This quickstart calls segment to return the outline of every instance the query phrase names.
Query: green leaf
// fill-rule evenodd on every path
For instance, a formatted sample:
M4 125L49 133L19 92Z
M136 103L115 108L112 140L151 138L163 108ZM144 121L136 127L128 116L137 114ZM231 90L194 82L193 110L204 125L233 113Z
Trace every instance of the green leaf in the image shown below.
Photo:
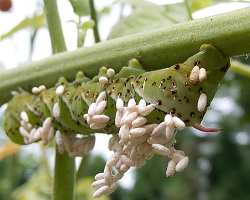
M87 32L87 30L93 28L95 26L95 22L92 20L88 20L90 21L85 21L78 29L78 45L79 47L83 46Z
M75 14L79 16L84 16L89 15L90 12L88 2L87 0L70 0L70 2L73 8Z
M151 10L149 14L149 10L145 9L146 10L139 10L135 11L130 15L122 19L121 20L117 25L115 25L110 34L110 38L115 38L140 32L141 32L158 28L163 27L171 26L172 25L181 22L189 20L188 13L184 4L183 3L179 3L177 4L173 4L164 6L164 10L160 11L156 11Z
M92 20L88 20L90 21L85 21L81 26L81 27L83 31L87 31L89 29L94 27L95 26L95 22Z
M99 13L99 17L103 15L109 14L111 9L109 8L111 7L107 6L103 8L102 8L100 12Z
M27 18L23 20L16 26L6 33L1 36L0 35L0 40L2 40L8 37L12 36L12 35L20 30L30 27L35 28L33 29L37 29L43 26L44 24L44 15L42 14L40 15L35 15L31 18Z
M211 6L215 3L214 2L213 0L194 0L191 5L191 11L194 12L203 8Z

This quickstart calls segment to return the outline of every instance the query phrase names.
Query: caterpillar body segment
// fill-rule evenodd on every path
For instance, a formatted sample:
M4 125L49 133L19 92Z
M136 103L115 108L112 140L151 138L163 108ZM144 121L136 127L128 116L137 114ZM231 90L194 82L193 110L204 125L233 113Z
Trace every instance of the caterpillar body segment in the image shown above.
M16 143L24 144L23 135L19 132L22 125L21 113L24 112L28 115L30 126L36 130L43 126L44 121L48 118L52 117L52 125L54 129L64 133L78 133L82 134L97 133L117 133L120 128L115 125L116 107L117 98L121 98L127 107L130 99L134 98L137 104L144 99L148 105L154 106L156 109L146 116L147 123L159 123L163 121L166 114L178 117L188 126L201 127L200 124L206 112L207 108L210 104L229 66L229 59L223 57L216 48L211 45L201 45L200 52L187 59L184 63L176 64L169 68L146 72L136 59L130 61L128 67L123 67L119 73L109 76L106 67L102 67L98 75L91 79L85 76L83 72L79 72L76 76L76 80L70 83L64 78L60 78L55 87L47 89L35 94L22 90L11 99L5 112L5 118L4 127L8 136ZM103 102L98 106L102 108L94 108L98 116L93 119L106 121L104 123L94 124L89 117L92 116L90 107L94 107L98 96L105 90ZM205 94L207 98L203 99L201 106L197 106L201 94ZM212 130L203 127L199 130ZM99 80L104 77L104 81Z
M133 83L136 93L140 95L141 98L143 98L149 103L155 104L158 109L166 113L169 113L180 118L185 122L187 126L193 126L200 123L206 112L207 108L210 104L229 66L229 59L223 57L216 48L211 45L201 45L200 52L189 58L182 64L177 64L169 68L157 70L153 72L147 72L138 77ZM206 69L207 73L206 81L200 82L198 78L193 84L190 80L192 69L196 66ZM202 92L207 95L207 106L201 113L196 106ZM146 89L150 87L150 90Z

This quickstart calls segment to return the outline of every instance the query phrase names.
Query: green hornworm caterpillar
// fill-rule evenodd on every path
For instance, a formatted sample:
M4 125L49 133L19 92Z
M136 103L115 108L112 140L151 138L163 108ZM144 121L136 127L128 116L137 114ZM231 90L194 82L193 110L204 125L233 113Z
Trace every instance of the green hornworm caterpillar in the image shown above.
M21 120L25 121L27 115L31 126L37 128L43 126L44 121L49 118L55 130L59 130L64 133L75 133L84 134L95 133L97 128L99 133L117 133L119 128L115 125L116 101L118 97L122 99L127 106L129 99L134 98L138 103L141 98L149 104L153 104L156 109L146 116L148 123L160 123L166 114L170 114L179 118L184 122L186 126L193 126L204 131L214 131L218 130L206 128L200 126L201 121L217 90L220 83L229 67L229 59L225 58L211 45L206 44L201 46L200 52L187 59L184 63L177 64L169 68L146 72L134 58L127 67L123 67L119 73L110 75L105 67L101 68L99 74L92 79L85 76L83 72L79 72L76 77L76 80L70 83L64 78L60 78L55 87L48 89L43 88L39 91L34 88L33 93L28 92L23 90L13 96L13 98L8 102L8 106L5 112L5 118L4 127L6 132L10 139L17 143L21 144L25 144L23 136L20 132ZM98 96L102 91L106 91L104 99L107 103L101 113L108 117L103 126L91 127L84 116L88 111L90 105L95 102Z

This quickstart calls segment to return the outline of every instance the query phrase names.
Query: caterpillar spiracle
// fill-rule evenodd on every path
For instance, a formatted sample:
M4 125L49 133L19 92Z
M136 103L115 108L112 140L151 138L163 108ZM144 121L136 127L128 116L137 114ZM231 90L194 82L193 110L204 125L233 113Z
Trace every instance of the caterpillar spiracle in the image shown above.
M222 80L230 65L229 59L222 56L216 48L208 44L203 44L198 53L187 59L184 63L176 64L168 68L152 71L145 71L137 60L132 58L127 67L123 67L116 75L113 69L101 68L98 75L91 79L85 76L83 72L78 72L74 81L70 83L63 77L59 79L55 87L48 89L44 86L34 87L31 92L21 90L15 93L12 99L8 102L8 106L5 112L4 128L10 139L19 144L27 144L41 140L46 144L55 137L60 154L66 150L72 157L87 155L94 146L95 140L94 132L112 134L108 147L114 153L107 161L103 172L96 175L92 186L97 189L93 195L96 198L112 193L118 186L117 182L130 167L141 167L156 154L167 156L170 160L167 165L166 176L170 177L176 172L182 171L188 164L189 158L181 151L174 148L176 130L182 130L188 126L192 126L202 131L212 132L220 130L215 128L205 128L200 124Z

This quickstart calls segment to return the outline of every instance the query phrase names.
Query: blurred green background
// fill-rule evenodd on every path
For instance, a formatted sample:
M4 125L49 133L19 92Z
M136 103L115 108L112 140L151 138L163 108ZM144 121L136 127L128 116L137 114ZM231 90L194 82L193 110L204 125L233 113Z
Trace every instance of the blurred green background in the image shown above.
M120 186L111 196L99 198L103 200L201 200L250 200L250 100L250 76L246 74L240 74L230 70L227 74L202 124L209 127L222 127L223 131L216 133L202 133L190 128L184 131L178 132L176 148L184 151L189 158L189 165L182 173L177 173L171 178L166 178L165 173L168 160L161 156L156 156L143 167L133 171L134 186L126 187ZM51 198L54 148L54 143L48 146L36 145L24 148L10 142L5 135L4 130L0 127L0 200L46 200ZM126 3L111 3L103 6L97 10L100 22L104 23L106 18L111 16L115 9L120 9L119 19L109 33L109 37L117 37L158 27L167 26L190 19L188 12L193 12L212 5L216 5L222 1L194 0L163 6L148 4L143 1L138 1L136 5L130 1L122 1ZM105 160L101 155L92 154L82 160L77 175L76 200L84 199L89 200L93 199L92 195L94 191L91 184L96 174L103 171ZM29 54L34 53L35 41L38 31L45 27L42 2L37 0L37 6L33 17L20 20L19 24L10 30L4 30L0 42L7 38L11 40L14 34L19 35L21 30L29 30ZM77 44L75 48L84 45L84 41L88 43L87 30L93 27L92 21L86 18L72 21L77 25L75 29ZM73 14L81 18L89 15L89 11L79 12L79 1L81 6L87 4L87 0L72 1L69 5ZM250 65L249 55L242 55L234 59ZM4 107L2 106L0 120L2 128ZM8 17L15 13L16 7L12 7ZM4 61L0 60L1 68L7 68ZM145 18L148 14L148 8L152 11L150 17ZM130 13L124 14L129 7ZM28 55L27 62L32 57ZM98 5L101 1L94 1ZM186 4L190 6L188 11ZM6 15L2 12L0 16ZM15 6L15 0L12 5Z

